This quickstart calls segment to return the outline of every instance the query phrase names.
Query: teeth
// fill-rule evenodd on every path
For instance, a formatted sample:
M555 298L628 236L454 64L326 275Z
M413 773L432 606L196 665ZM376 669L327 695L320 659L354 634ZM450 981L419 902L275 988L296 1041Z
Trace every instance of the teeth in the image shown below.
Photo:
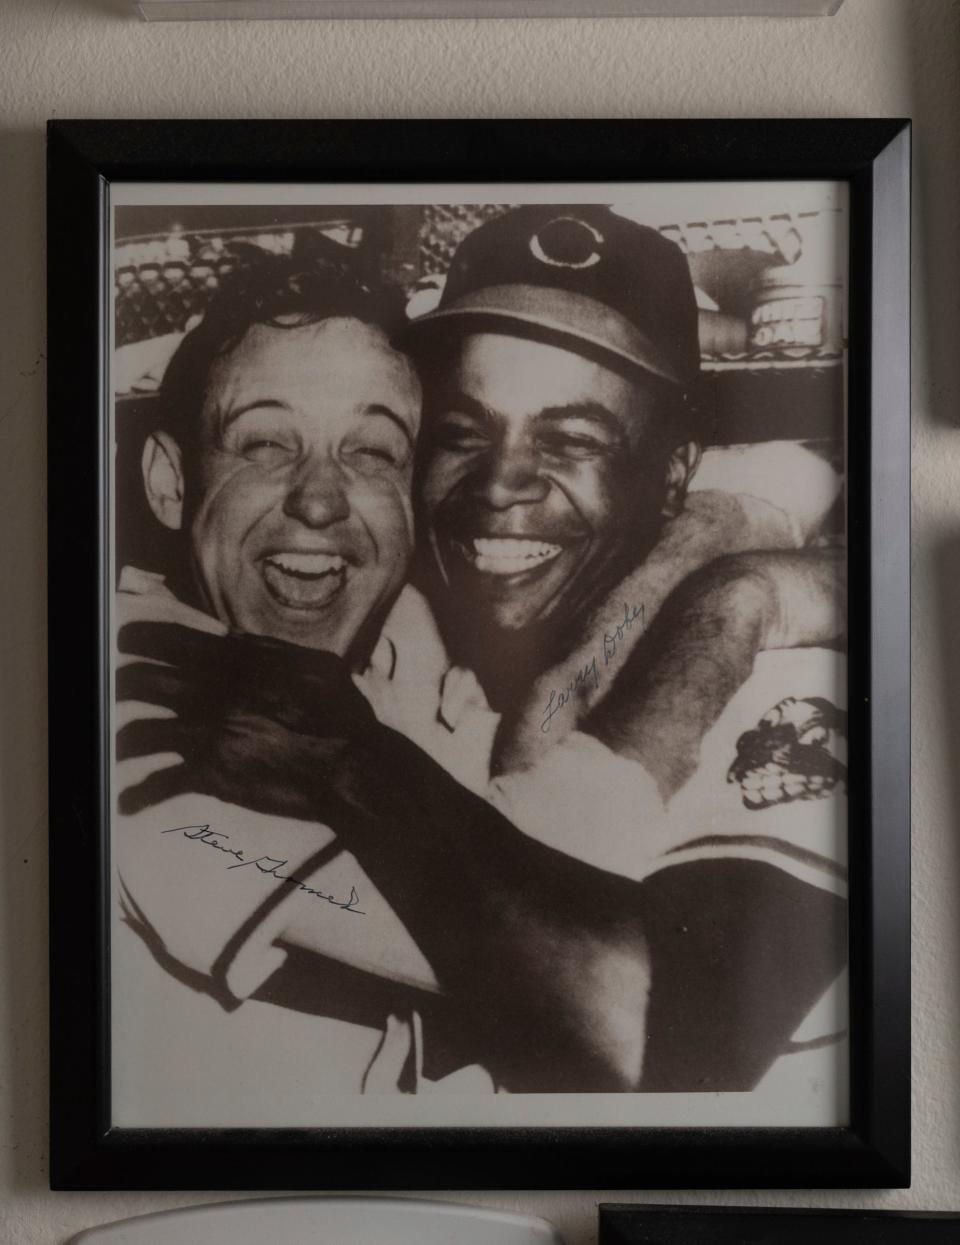
M275 600L285 607L300 610L317 611L330 605L345 589L348 582L346 559L337 554L286 551L264 558L263 577L267 590Z
M266 561L293 575L317 576L343 570L347 564L344 558L336 554L316 553L284 552L270 556Z
M538 540L517 538L474 538L472 554L468 553L476 569L486 573L508 575L531 569L558 556L562 551L562 546Z
M496 557L541 557L556 556L561 550L561 546L541 541L519 538L475 538L472 542L477 555Z

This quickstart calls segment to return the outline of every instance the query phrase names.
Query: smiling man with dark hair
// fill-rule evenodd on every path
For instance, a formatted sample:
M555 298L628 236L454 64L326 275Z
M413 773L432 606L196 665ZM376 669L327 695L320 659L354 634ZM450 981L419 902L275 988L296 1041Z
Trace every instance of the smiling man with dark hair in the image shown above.
M161 393L162 419L143 447L143 472L147 499L158 521L182 535L183 562L191 569L182 590L193 602L234 629L325 649L364 665L405 579L412 548L410 490L420 414L420 385L408 358L390 345L398 308L389 290L369 290L336 257L302 272L294 261L264 257L254 269L237 275L183 342L168 366Z
M524 683L565 655L597 606L651 550L667 517L678 515L699 456L689 398L699 371L696 303L687 265L680 251L657 233L598 207L550 207L520 208L482 226L463 243L454 259L439 309L414 323L410 339L423 367L426 403L423 458L418 494L425 581L454 657L476 671L495 706L502 709Z
M803 541L785 516L781 480L763 478L774 455L757 446L745 482L753 522L721 499L687 495L702 455L695 400L700 370L697 303L686 256L661 234L597 205L517 208L479 227L459 246L437 309L413 323L409 337L424 380L425 410L417 488L419 575L452 657L475 671L499 720L491 798L511 820L545 844L643 884L638 900L651 975L642 1088L752 1087L790 1045L792 1033L844 963L844 737L819 729L814 703L846 721L829 699L843 697L841 658L823 649L842 640L842 559L823 549L755 555L740 550L788 548ZM790 445L785 455L800 474L808 451Z

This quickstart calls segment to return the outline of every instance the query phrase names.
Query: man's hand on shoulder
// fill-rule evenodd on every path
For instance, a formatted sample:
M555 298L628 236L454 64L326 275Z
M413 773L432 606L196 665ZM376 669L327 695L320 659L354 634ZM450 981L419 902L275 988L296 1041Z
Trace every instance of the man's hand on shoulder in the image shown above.
M215 636L173 623L136 622L120 628L120 651L140 657L117 671L117 700L145 703L171 711L175 716L129 722L117 735L118 760L161 753L179 755L182 763L159 770L120 796L121 811L131 813L181 793L202 792L271 814L316 819L323 812L316 799L345 741L364 736L377 722L371 709L353 683L347 666L336 656L257 636Z

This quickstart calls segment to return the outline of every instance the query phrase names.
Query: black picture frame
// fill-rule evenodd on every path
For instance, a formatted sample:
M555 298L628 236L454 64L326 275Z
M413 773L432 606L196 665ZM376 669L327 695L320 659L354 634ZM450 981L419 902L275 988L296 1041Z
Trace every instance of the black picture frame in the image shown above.
M53 121L48 130L49 462L49 606L51 873L51 1187L60 1189L159 1188L266 1189L820 1187L901 1187L909 1184L910 977L909 934L909 120L582 121ZM850 194L849 524L850 735L859 742L850 772L851 1124L841 1128L703 1129L130 1130L110 1128L108 953L108 691L107 380L109 229L107 191L111 181L435 182L737 180L815 178L846 180Z
M864 1245L881 1240L885 1245L918 1245L955 1239L960 1216L950 1212L928 1212L718 1207L651 1206L612 1203L599 1205L599 1245L673 1245L682 1241L686 1245L752 1245L774 1238L786 1245L809 1240L812 1233L830 1245Z

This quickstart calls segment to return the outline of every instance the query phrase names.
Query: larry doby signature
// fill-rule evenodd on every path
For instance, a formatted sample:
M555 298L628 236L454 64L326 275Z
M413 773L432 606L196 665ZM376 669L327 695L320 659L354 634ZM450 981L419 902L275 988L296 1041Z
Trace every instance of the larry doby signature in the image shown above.
M588 662L581 666L565 687L551 689L539 729L544 733L550 732L552 718L572 700L578 688L585 684L591 684L598 689L601 682L601 664L599 652L594 652ZM618 623L605 629L602 636L602 667L606 667L614 657L626 634L637 624L642 634L644 629L645 617L643 604L631 607L624 603L622 616Z
M350 897L345 900L339 899L309 885L292 874L283 872L290 862L286 859L264 855L248 858L241 847L228 846L226 842L231 835L214 830L207 824L171 828L160 832L164 834L180 833L187 840L235 858L235 863L228 865L227 870L250 867L280 883L289 883L298 891L325 901L330 905L355 914L366 915L358 908L359 898L355 888L351 886Z

